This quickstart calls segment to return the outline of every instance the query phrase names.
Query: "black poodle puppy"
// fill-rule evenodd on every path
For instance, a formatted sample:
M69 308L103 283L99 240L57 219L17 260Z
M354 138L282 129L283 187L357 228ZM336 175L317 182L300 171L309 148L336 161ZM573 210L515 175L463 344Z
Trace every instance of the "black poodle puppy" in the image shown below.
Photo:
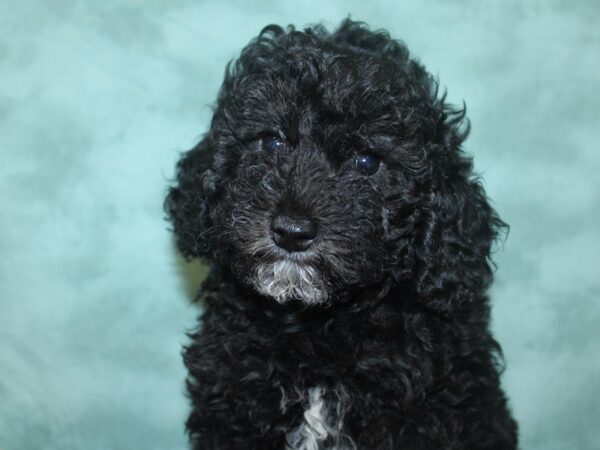
M386 31L372 31L364 24L347 19L332 33L319 25L301 30L268 25L227 68L208 133L178 164L176 185L170 189L165 205L181 252L187 259L203 257L212 268L199 294L205 305L200 327L184 353L193 408L187 426L194 449L243 450L392 449L415 450L516 449L517 429L500 386L501 350L489 331L490 309L486 291L492 280L491 246L505 226L490 205L461 146L468 132L463 109L454 109L439 95L437 81Z

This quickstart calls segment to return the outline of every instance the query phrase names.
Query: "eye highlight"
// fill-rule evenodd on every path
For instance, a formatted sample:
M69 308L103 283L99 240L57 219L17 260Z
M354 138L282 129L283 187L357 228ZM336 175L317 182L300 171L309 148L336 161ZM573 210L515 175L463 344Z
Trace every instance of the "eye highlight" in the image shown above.
M262 149L268 152L277 152L282 151L285 147L285 143L282 139L277 136L271 135L263 136L260 141L260 145Z
M356 155L354 161L354 166L357 172L363 175L368 176L375 174L379 169L381 165L381 160L377 156L367 153Z

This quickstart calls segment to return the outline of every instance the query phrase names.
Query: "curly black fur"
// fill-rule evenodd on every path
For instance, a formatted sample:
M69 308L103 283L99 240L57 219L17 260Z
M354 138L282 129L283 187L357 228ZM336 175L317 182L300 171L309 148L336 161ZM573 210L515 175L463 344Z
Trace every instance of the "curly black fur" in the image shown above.
M203 257L213 268L200 293L206 304L201 326L183 355L189 371L188 389L194 407L187 424L194 449L404 449L408 450L461 449L516 449L516 429L499 382L501 350L488 329L490 309L485 293L492 280L490 247L505 226L490 205L461 146L468 132L463 109L452 108L438 92L438 84L409 53L405 46L382 31L372 31L364 24L346 19L333 33L318 25L302 31L271 25L264 29L227 68L209 131L178 163L177 184L170 189L165 206L174 228L179 248L186 258ZM319 238L308 251L288 253L272 243L268 224L277 213L314 218L319 224ZM275 299L261 291L260 272L284 260L292 281L296 271L309 279L288 297ZM379 157L382 166L369 177L356 171L354 155L367 153ZM277 136L285 147L271 153L260 145L266 136ZM307 410L321 414L321 429L304 416ZM279 282L275 271L268 280Z

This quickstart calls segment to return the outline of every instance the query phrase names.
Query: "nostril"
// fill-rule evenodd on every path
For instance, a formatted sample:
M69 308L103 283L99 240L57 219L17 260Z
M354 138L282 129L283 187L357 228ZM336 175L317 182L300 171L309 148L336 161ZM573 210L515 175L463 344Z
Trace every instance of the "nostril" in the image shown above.
M272 220L271 227L273 234L273 239L278 246L290 251L299 251L306 250L311 244L317 235L318 231L318 226L316 220L306 219L297 219L284 215L278 215Z

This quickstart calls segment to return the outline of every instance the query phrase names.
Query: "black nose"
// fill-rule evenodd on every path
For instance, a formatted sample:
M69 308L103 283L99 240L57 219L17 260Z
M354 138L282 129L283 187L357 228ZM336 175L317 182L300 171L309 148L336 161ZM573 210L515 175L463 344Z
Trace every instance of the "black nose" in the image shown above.
M295 219L285 215L278 215L272 220L271 227L273 239L278 246L292 252L306 250L312 243L317 235L318 227L316 221L308 219Z

